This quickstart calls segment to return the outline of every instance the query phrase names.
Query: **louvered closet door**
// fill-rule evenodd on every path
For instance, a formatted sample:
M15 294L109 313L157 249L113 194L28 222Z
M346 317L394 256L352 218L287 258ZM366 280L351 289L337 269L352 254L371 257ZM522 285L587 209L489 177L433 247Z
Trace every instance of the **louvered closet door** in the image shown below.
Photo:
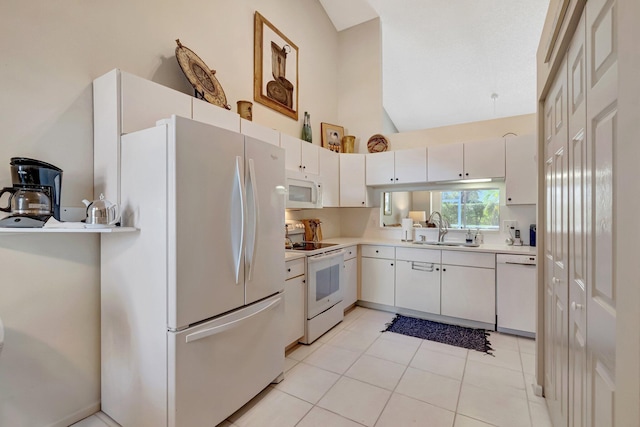
M545 307L545 394L553 424L557 426L566 426L568 421L568 276L567 272L568 256L568 202L567 193L568 189L567 120L567 64L565 60L557 74L545 103L545 159L546 217L544 257Z
M587 336L586 323L586 287L590 280L588 256L590 251L589 240L591 224L590 219L592 202L590 194L591 188L591 170L592 152L589 148L586 136L586 69L585 18L583 14L567 53L568 81L569 188L569 364L569 427L586 427L587 394L586 355Z
M587 144L593 152L591 164L593 185L592 193L593 201L591 246L593 250L588 254L588 261L593 277L587 284L587 358L589 409L587 416L589 426L613 426L615 399L616 316L617 296L614 270L613 243L616 231L614 220L613 203L616 197L624 197L613 193L613 183L616 177L613 161L613 154L618 142L616 136L618 85L617 18L616 2L612 0L590 0L586 3L587 113Z

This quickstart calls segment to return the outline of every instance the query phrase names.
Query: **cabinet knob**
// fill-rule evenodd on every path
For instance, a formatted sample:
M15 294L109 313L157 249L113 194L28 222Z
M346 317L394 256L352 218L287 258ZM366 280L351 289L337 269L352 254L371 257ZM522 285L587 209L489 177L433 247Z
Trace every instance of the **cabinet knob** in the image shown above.
M379 253L378 249L377 251L376 249L376 253Z
M389 265L393 266L395 264L392 263Z
M393 178L390 178L390 181L393 181Z
M508 200L509 201L511 201L513 199L509 197Z
M462 174L460 172L459 177L462 177Z
M291 268L289 268L288 267L287 272L291 272Z
M571 309L575 311L577 309L581 309L585 306L581 304L577 304L574 300L571 304Z
M436 271L440 271L440 269L438 268L436 268Z
M444 267L442 270L443 272L447 270L445 269Z
M396 181L398 181L398 178L395 178Z
M465 173L465 176L468 176L469 174L470 173Z
M306 169L306 166L302 166L303 169Z
M366 203L364 201L360 203L363 205Z
M299 165L299 169L302 169L302 165Z

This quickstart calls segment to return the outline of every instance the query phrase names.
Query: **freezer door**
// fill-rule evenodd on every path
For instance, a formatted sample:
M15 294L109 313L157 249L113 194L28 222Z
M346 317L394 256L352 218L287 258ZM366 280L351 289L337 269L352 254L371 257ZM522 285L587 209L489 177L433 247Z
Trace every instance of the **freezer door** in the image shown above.
M284 162L285 154L283 149L250 137L245 137L245 175L247 202L247 231L245 257L245 275L246 289L245 302L249 304L284 289L284 249L285 175Z
M168 329L181 328L226 312L244 305L244 257L242 248L246 202L244 194L244 147L242 135L206 124L173 116L174 126L170 126L168 150L168 260Z
M283 293L198 326L179 332L168 332L168 427L201 426L215 426L240 408L283 372L284 362L283 321L284 317Z

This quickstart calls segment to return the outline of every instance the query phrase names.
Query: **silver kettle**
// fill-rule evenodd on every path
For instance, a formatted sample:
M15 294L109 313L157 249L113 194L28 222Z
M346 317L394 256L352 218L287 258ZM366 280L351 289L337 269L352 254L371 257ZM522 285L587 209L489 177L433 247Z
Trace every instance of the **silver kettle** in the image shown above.
M108 227L115 226L120 218L120 214L118 205L112 203L104 198L104 194L100 194L100 199L91 202L85 199L83 201L86 207L86 216L85 223L87 226L98 227Z

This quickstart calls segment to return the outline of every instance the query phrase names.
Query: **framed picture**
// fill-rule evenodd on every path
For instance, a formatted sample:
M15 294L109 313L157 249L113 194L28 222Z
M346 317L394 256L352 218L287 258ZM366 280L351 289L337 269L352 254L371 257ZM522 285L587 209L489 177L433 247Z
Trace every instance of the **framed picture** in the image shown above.
M342 147L341 142L344 135L344 127L322 122L321 125L321 137L322 147L326 148L330 150L338 153L342 152Z
M256 10L254 22L254 97L255 101L296 120L298 119L298 47L260 14Z

